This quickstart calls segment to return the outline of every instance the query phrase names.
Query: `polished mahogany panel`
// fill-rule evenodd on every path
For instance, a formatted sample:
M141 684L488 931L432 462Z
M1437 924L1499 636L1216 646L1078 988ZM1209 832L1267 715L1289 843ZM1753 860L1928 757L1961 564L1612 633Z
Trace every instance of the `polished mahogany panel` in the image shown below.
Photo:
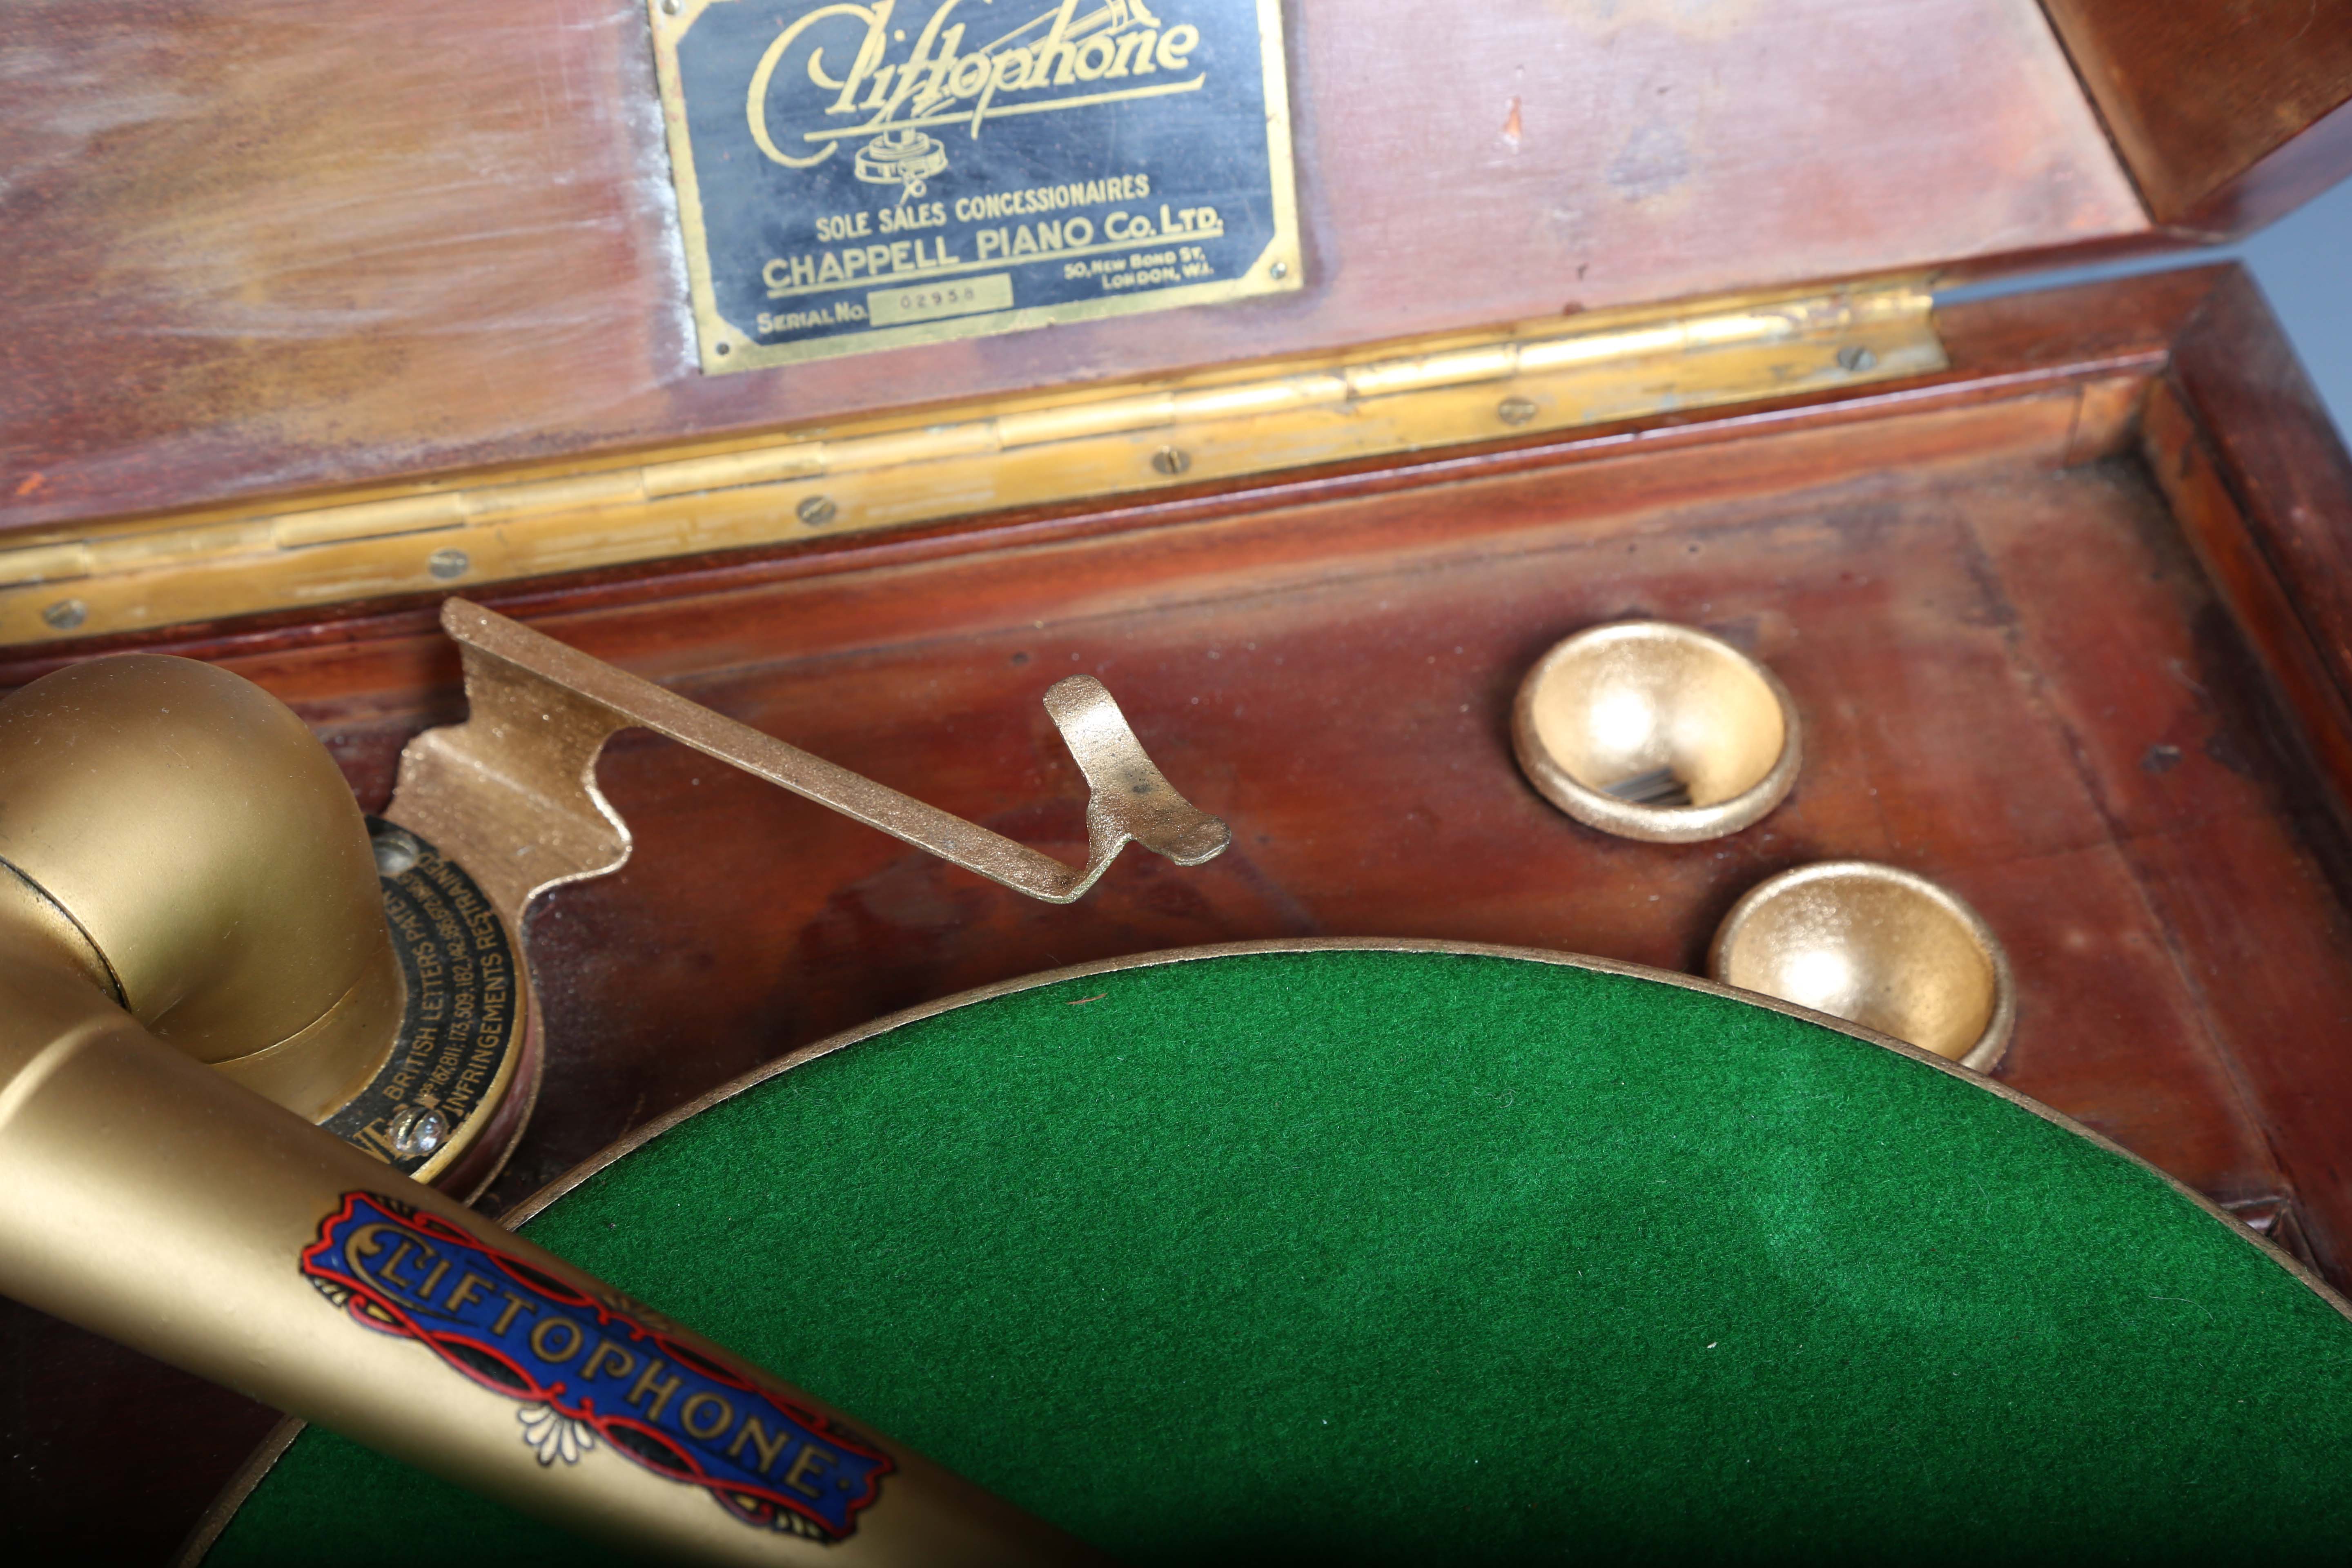
M0 209L0 532L256 493L732 431L985 394L1286 354L1639 301L1908 270L2144 232L2146 217L2034 0L1509 0L1437 7L1412 0L1292 0L1287 14L1307 284L1298 295L710 378L696 369L643 0L11 0L0 23L0 145L7 149Z
M2165 226L2208 237L2238 234L2272 221L2352 173L2352 9L2323 0L2044 0L2050 14L2154 216Z

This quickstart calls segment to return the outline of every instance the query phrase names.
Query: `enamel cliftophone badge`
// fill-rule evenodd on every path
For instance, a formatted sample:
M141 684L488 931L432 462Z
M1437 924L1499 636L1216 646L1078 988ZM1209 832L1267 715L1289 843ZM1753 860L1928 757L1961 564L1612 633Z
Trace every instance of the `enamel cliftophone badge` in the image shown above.
M1214 303L1297 288L1301 282L1279 0L650 0L656 62L703 369L726 372L1139 311Z

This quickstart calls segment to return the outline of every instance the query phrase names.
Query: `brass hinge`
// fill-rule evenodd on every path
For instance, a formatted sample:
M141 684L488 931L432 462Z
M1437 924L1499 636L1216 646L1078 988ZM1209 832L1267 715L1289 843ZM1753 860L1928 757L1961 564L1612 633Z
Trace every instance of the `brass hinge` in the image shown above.
M1927 374L1946 367L1924 283L1906 280L1613 311L1196 376L977 401L958 408L677 447L623 464L578 463L396 489L380 486L294 507L229 507L100 525L0 551L0 644L19 644L512 580L1161 489Z

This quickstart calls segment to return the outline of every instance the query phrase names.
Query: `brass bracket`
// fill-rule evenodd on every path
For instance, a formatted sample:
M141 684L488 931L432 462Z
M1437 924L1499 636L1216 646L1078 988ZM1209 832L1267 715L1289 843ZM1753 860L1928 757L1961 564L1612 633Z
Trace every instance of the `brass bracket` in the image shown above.
M1108 690L1091 676L1067 677L1046 691L1044 703L1093 791L1087 813L1090 851L1083 868L1066 864L731 720L472 603L454 598L444 605L442 626L461 647L470 712L466 722L425 731L404 748L388 819L422 836L472 874L517 932L527 904L542 890L617 871L631 853L631 832L594 782L595 761L611 734L641 726L860 821L1004 886L1051 903L1070 903L1084 895L1129 841L1191 867L1217 856L1231 841L1227 825L1187 803L1150 761Z
M1897 279L1606 311L1130 384L1031 394L744 437L677 444L631 460L589 458L425 483L358 487L299 506L236 505L43 531L0 551L0 645L35 642L635 563L676 554L758 548L1020 508L1085 501L1920 375L1947 368L1923 282Z

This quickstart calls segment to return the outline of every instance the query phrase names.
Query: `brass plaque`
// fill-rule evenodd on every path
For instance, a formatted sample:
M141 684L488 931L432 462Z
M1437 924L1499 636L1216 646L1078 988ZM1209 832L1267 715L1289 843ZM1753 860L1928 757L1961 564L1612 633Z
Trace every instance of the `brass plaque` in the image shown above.
M1296 289L1301 281L1279 0L648 0L702 369L719 373Z

